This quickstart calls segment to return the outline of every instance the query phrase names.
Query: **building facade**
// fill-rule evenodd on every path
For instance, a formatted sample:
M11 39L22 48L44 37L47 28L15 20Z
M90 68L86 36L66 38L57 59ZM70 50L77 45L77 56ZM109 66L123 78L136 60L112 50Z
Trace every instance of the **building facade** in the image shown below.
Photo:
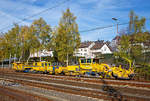
M48 56L53 57L53 51L52 50L46 51L48 50L41 50L43 51L39 51L32 54L30 54L30 58L35 57L44 57Z
M97 55L102 54L112 54L112 52L111 48L108 44L103 41L95 41L93 42L85 42L81 43L81 44L78 50L76 50L74 56L80 57L91 58L95 58Z
M89 41L85 42L82 42L80 46L77 50L74 51L74 56L79 57L90 58L94 58L98 55L103 54L112 54L112 50L110 46L106 42L102 41ZM36 52L30 55L30 57L44 57L48 56L53 57L53 52L52 50L46 51L48 50L44 50L42 51Z
M74 56L81 57L92 57L92 53L90 49L96 44L93 42L83 42L83 44L82 42L79 48L80 49L75 50L74 55Z

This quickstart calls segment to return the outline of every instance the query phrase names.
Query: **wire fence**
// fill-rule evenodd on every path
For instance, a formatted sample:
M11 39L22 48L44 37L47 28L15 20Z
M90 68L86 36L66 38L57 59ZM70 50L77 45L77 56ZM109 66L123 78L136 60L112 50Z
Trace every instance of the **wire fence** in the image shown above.
M2 64L4 65L0 65L0 68L6 68L11 69L12 68L12 64L8 65L10 64Z

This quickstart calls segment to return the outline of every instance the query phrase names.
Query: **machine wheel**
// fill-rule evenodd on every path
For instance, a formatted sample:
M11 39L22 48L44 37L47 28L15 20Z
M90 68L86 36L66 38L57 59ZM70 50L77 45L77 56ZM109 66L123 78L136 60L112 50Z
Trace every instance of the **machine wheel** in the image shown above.
M134 74L132 74L127 77L129 77L129 81L130 80L134 79Z
M112 77L115 77L113 78L118 79L118 76L114 75L113 71L112 73Z
M59 74L64 75L65 75L65 72L63 71Z
M49 72L45 71L44 70L43 74L47 74Z

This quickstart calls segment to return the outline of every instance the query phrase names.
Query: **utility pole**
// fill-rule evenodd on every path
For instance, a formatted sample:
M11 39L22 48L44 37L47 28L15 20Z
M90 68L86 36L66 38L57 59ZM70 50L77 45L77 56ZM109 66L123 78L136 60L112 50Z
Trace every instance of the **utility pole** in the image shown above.
M9 67L10 69L11 58L11 54L10 52L9 63Z
M68 51L67 53L67 67L68 65Z
M117 24L117 35L118 33L118 19L116 18L112 18L112 20L114 20Z
M4 67L3 64L3 58L2 61L2 69Z
M40 62L41 60L41 55L40 57Z
M14 57L14 62L16 62L16 53Z

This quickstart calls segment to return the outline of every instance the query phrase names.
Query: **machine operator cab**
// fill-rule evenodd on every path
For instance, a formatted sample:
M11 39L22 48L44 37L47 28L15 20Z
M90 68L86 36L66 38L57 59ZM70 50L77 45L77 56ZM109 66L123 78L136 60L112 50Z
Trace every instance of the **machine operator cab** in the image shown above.
M99 59L95 59L94 57L94 59L90 58L84 59L86 58L81 58L79 62L80 64L80 70L82 73L83 75L83 73L86 74L88 73L89 74L93 76L100 76L104 77L111 74L110 73L110 71L109 73L110 69L109 65L108 65L104 63L100 63L100 60Z
M92 59L81 58L80 60L79 58L79 60L80 74L83 75L90 75L90 74L92 71Z

